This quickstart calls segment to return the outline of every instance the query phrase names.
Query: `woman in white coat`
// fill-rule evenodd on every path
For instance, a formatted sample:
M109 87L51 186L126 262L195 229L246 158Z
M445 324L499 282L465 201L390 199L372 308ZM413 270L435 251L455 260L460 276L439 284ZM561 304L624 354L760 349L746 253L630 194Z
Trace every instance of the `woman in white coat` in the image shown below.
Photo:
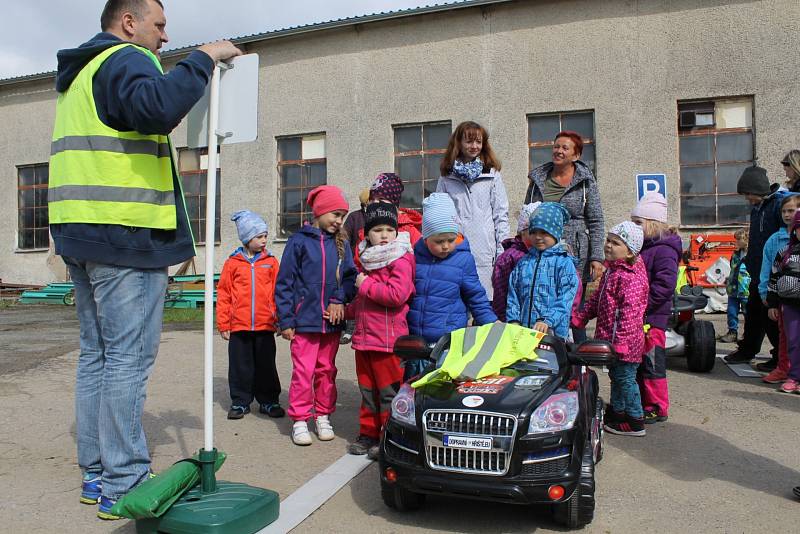
M437 186L437 192L446 192L453 200L458 214L461 231L468 241L475 260L481 284L486 291L488 298L492 300L492 286L491 277L495 260L503 251L502 241L509 236L508 209L507 195L500 172L501 164L491 147L487 130L477 123L468 120L458 125L450 138L445 156L440 167L441 174Z

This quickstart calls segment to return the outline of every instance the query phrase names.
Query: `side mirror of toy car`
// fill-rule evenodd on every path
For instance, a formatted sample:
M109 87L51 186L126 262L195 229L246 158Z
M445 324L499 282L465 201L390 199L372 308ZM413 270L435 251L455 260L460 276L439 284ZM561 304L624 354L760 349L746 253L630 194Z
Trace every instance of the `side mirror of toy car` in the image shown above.
M613 365L618 360L610 342L601 340L589 340L579 344L574 350L568 353L568 361L572 364L594 366L606 366Z
M433 349L433 345L428 343L423 337L414 335L399 336L394 345L394 354L402 360L407 360L428 359Z

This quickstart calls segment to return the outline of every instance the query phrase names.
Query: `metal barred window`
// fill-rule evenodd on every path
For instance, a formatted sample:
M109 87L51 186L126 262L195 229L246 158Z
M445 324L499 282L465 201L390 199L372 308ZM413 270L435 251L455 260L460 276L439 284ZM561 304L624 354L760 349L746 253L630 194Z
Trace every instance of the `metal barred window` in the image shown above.
M552 148L555 136L562 131L568 130L577 132L582 138L584 145L580 159L596 174L595 166L596 156L594 124L594 110L580 111L534 114L528 115L529 171L545 163L552 161Z
M327 183L326 137L324 133L312 134L277 138L279 186L279 237L288 237L306 222L310 222L313 217L311 210L306 201L308 193L316 187Z
M179 150L179 168L187 213L194 238L197 244L204 244L206 240L206 197L208 162L208 147L195 149L184 148ZM220 159L218 156L217 162L215 228L214 243L220 243L221 170L219 164Z
M417 209L421 209L423 199L436 190L438 180L440 176L440 164L444 157L451 132L451 123L448 121L398 125L393 126L394 134L394 150L395 172L404 182L404 190L401 201L401 207Z
M18 194L18 236L17 247L21 250L47 249L49 245L48 188L49 176L49 165L45 163L30 165L17 166L18 182L17 188Z
M693 227L733 226L745 224L749 210L744 199L736 193L738 180L745 168L754 164L753 100L751 96L725 99L678 102L678 119L680 174L680 217L682 226Z

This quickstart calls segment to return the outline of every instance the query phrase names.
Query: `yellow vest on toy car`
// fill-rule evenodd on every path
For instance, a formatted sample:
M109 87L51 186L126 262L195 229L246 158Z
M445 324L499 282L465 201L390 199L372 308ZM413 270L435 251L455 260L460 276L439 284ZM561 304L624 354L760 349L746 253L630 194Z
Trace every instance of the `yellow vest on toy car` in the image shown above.
M515 324L493 323L477 327L468 327L452 331L449 349L441 366L413 383L412 387L417 388L435 382L474 380L499 374L502 369L522 360L536 360L536 351L544 334Z

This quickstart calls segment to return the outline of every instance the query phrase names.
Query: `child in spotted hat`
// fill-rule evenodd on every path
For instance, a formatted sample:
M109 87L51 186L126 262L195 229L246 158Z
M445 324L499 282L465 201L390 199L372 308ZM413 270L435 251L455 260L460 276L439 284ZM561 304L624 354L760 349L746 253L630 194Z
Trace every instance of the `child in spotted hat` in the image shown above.
M640 391L636 380L637 370L641 362L645 344L644 318L648 302L649 287L646 268L639 254L642 248L644 237L642 228L631 221L625 221L612 228L607 236L604 249L606 268L598 289L582 309L573 315L572 326L583 329L591 318L597 318L595 338L610 342L618 356L618 362L608 370L611 381L611 409L606 411L604 429L615 434L638 436L645 436L643 412Z
M505 323L509 279L512 271L517 264L527 253L533 244L532 238L529 229L530 218L542 202L535 202L521 206L518 220L516 237L505 239L501 244L505 250L496 260L492 274L493 299L492 306L499 320Z
M540 205L530 217L528 229L532 244L526 256L520 260L512 272L510 277L505 320L509 323L517 323L541 332L553 334L561 338L567 338L574 299L578 290L579 280L573 259L560 243L564 227L570 217L568 212L560 203L546 202Z

